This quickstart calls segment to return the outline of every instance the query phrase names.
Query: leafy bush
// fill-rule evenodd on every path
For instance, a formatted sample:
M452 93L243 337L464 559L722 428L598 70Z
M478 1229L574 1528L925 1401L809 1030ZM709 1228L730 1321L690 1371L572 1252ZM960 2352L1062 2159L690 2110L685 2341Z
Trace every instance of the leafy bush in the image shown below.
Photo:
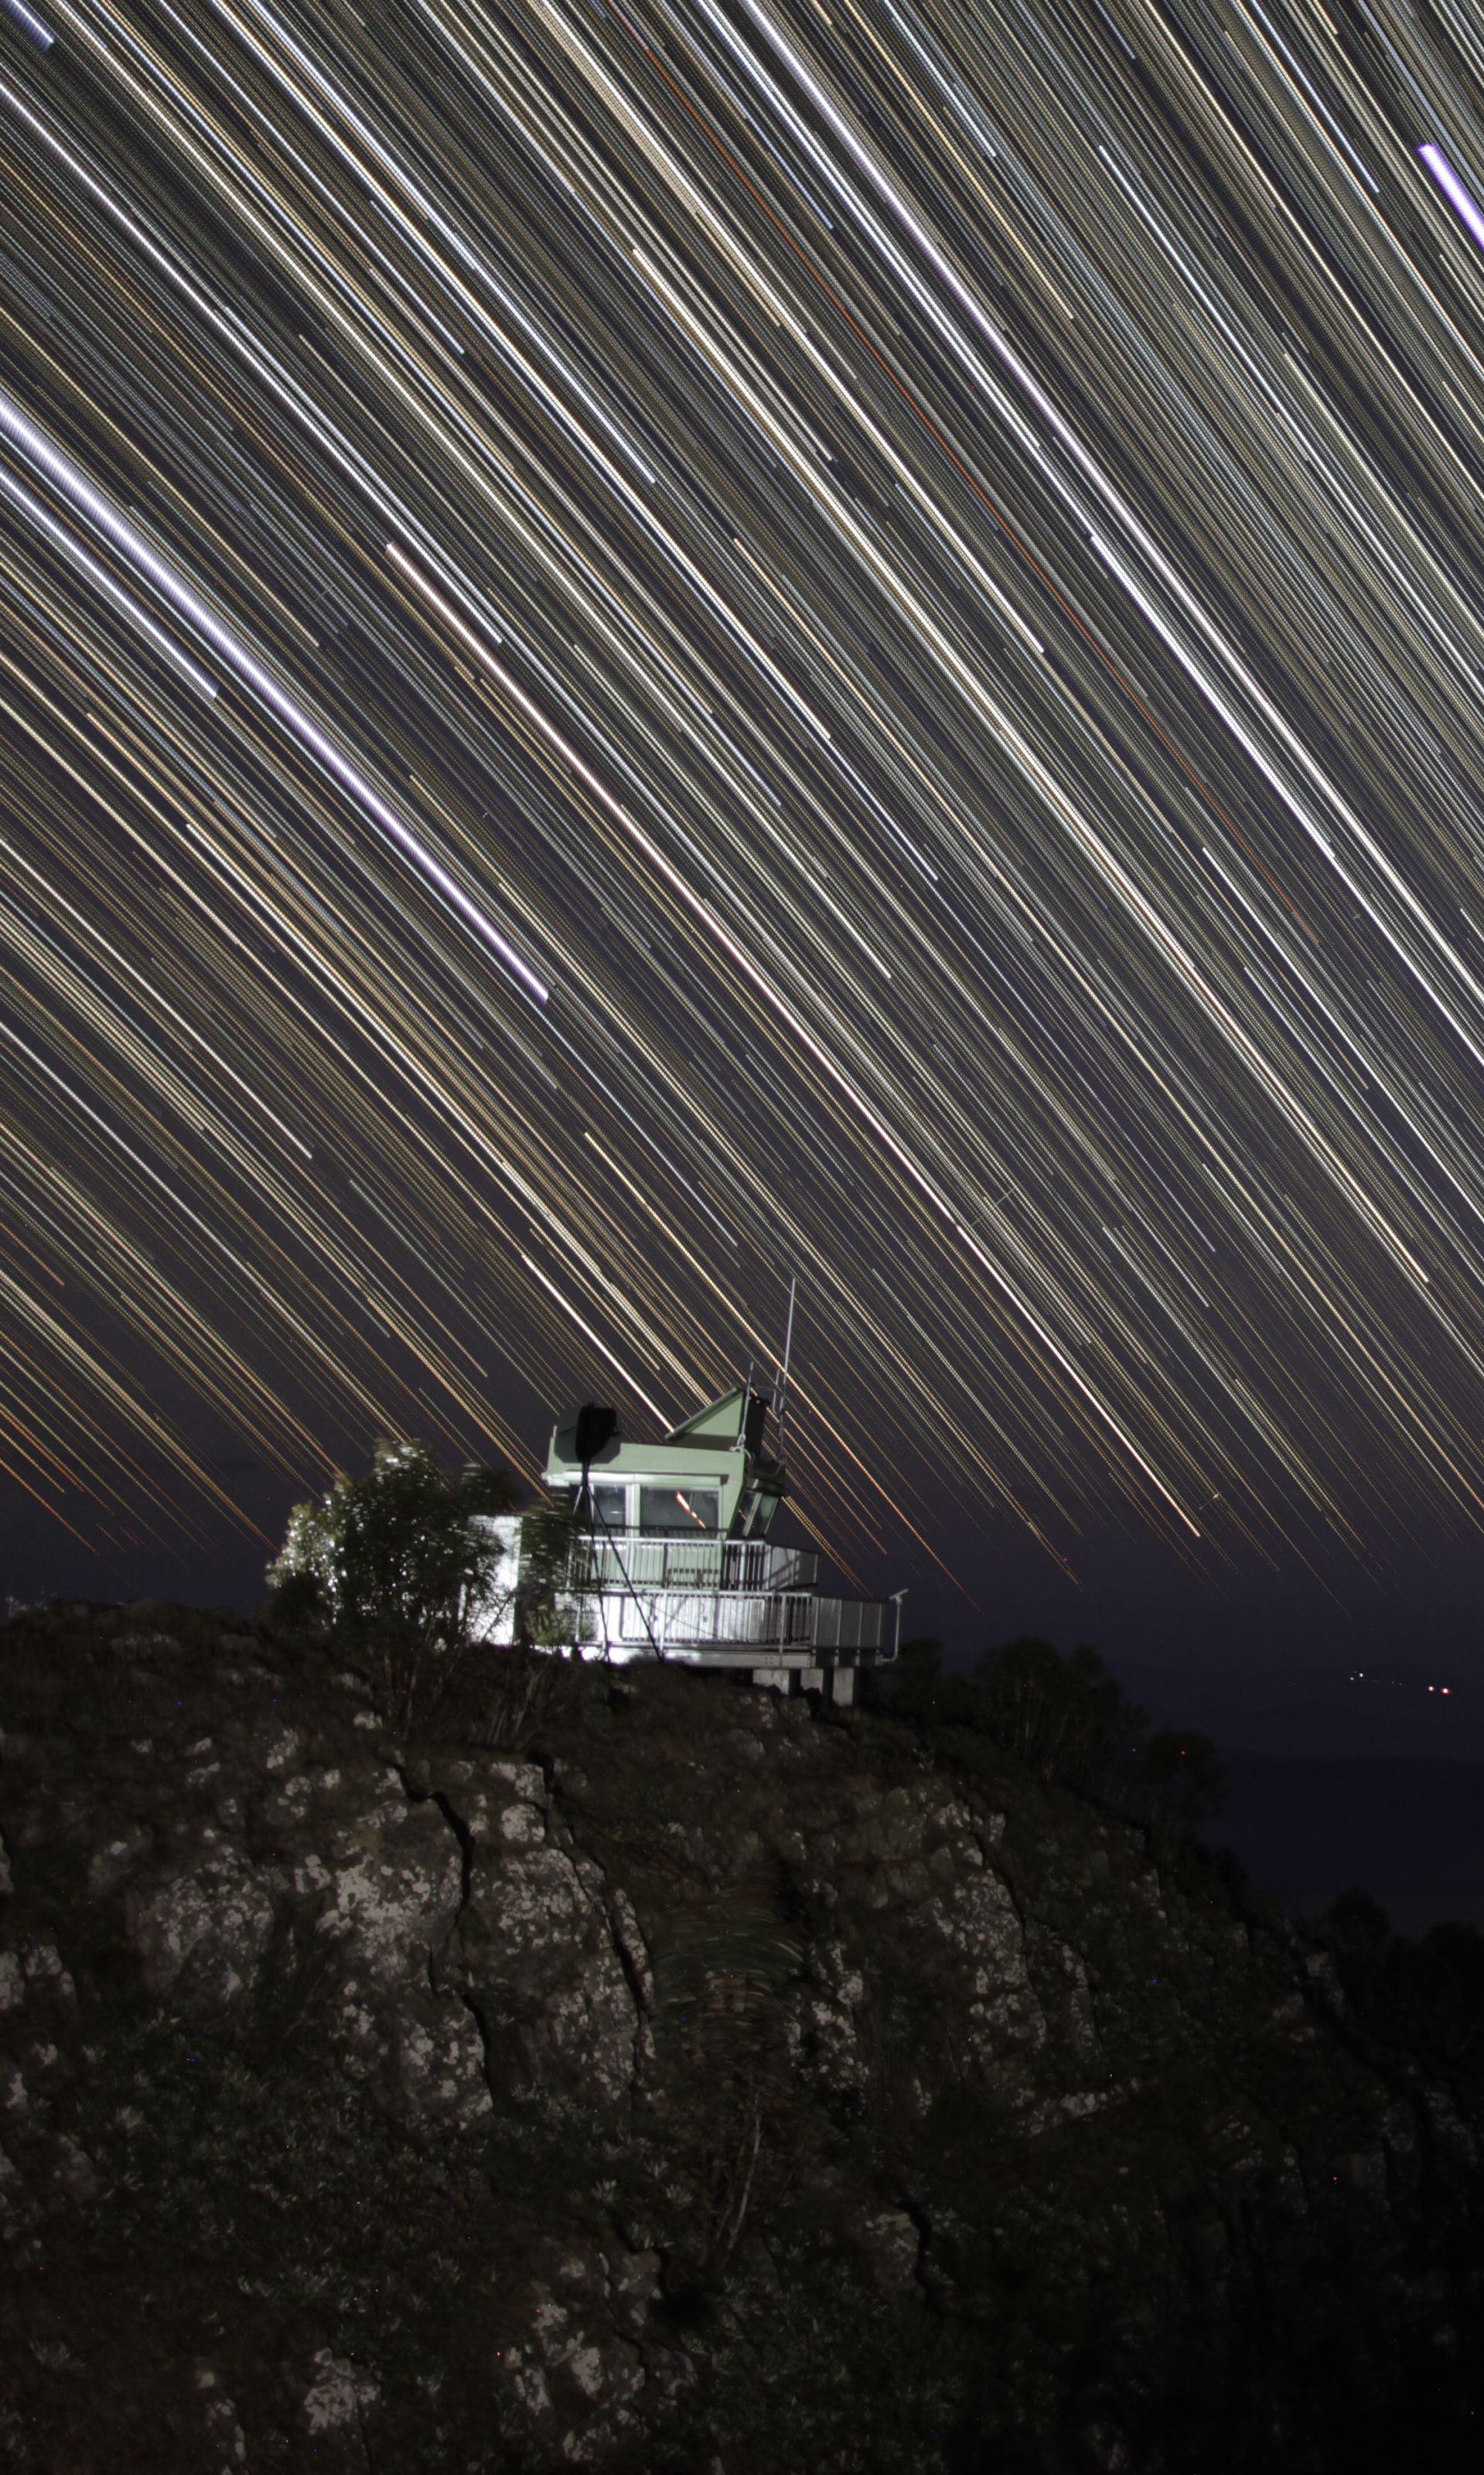
M568 1507L541 1507L524 1515L522 1525L521 1577L515 1604L515 1636L525 1648L546 1649L572 1647L574 1610L569 1593L579 1536L574 1515ZM577 1618L584 1633L591 1629L591 1619Z
M498 1753L523 1753L550 1724L569 1724L575 1704L573 1669L567 1661L519 1641L510 1646L481 1643L462 1658L438 1714L441 1724L461 1740Z
M489 1613L501 1554L499 1540L474 1517L513 1511L521 1492L513 1475L499 1468L475 1468L451 1481L421 1442L381 1442L377 1446L372 1472L360 1479L340 1478L321 1502L302 1502L291 1513L283 1546L268 1572L275 1617L283 1622L322 1624L336 1641L368 1655L391 1723L400 1728L430 1716L474 1643L475 1622Z
M1344 1991L1361 2022L1377 2040L1419 2057L1427 2071L1453 2078L1474 2112L1484 2103L1484 1936L1470 1923L1449 1921L1434 1924L1417 1943L1394 1931L1388 1914L1371 1895L1356 1886L1341 1894L1325 1913L1320 1928L1335 1955Z

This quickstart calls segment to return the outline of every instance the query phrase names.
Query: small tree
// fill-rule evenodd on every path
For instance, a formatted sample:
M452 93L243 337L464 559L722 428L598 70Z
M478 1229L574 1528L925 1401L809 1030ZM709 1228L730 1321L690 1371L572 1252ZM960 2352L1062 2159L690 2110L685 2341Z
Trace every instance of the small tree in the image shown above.
M1225 1801L1229 1778L1212 1741L1203 1733L1163 1727L1146 1739L1131 1767L1129 1803L1144 1815L1157 1840L1178 1842L1191 1836L1199 1824L1212 1817Z
M1390 1940L1393 1932L1391 1918L1374 1896L1357 1885L1340 1893L1327 1908L1322 1921L1325 1930L1341 1949L1372 1961L1379 1956Z
M1063 1656L1045 1641L1025 1637L987 1653L974 1670L978 1724L1039 1778L1092 1793L1106 1787L1121 1761L1141 1739L1148 1716L1127 1696L1094 1651L1083 1646Z
M1064 1655L1043 1640L1026 1636L986 1652L967 1677L944 1675L942 1646L935 1637L910 1639L878 1689L880 1704L919 1728L965 1728L991 1740L1034 1777L1113 1806L1147 1826L1156 1846L1167 1853L1219 1808L1227 1792L1227 1776L1212 1741L1199 1732L1164 1728L1149 1732L1149 1716L1123 1689L1093 1649L1083 1645Z
M880 1701L888 1708L916 1721L941 1716L945 1687L942 1642L934 1636L914 1636L902 1643L896 1659L889 1667L868 1671Z
M388 1718L400 1728L442 1700L471 1644L475 1618L489 1610L501 1554L499 1540L474 1517L513 1511L521 1490L511 1474L499 1468L472 1469L450 1482L424 1443L382 1441L377 1446L373 1470L363 1479L339 1478L321 1503L302 1502L291 1513L282 1549L267 1572L280 1620L322 1623L334 1638L370 1655L381 1685Z

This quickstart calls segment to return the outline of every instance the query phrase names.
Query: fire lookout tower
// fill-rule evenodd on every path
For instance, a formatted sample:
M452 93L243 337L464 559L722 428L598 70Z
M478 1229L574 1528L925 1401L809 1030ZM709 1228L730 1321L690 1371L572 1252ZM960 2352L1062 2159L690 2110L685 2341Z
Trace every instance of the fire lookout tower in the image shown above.
M590 1408L569 1414L553 1431L544 1481L555 1503L572 1512L572 1538L555 1598L567 1647L620 1662L658 1657L735 1673L778 1690L819 1689L839 1704L854 1701L857 1671L896 1657L902 1600L870 1601L820 1593L818 1554L773 1543L767 1532L790 1489L782 1459L768 1450L769 1397L747 1384L737 1385L652 1443L622 1440L613 1412ZM490 1630L492 1638L513 1638L515 1604L527 1554L519 1515L495 1519L504 1551Z

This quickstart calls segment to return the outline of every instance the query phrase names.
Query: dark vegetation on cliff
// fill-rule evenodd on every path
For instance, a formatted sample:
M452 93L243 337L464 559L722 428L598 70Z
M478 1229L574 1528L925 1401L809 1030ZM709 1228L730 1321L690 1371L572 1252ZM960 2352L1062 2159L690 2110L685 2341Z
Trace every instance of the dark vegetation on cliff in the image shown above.
M918 1664L899 1710L837 1713L658 1666L619 1671L512 1653L464 1658L455 1689L393 1729L374 1662L279 1623L140 1605L24 1613L0 1642L5 1897L0 1922L0 2210L7 2238L0 2453L36 2475L220 2475L232 2468L645 2475L1072 2475L1475 2466L1480 2439L1484 1979L1468 1938L1403 1947L1354 1899L1317 1944L1184 1834L1180 1813L1121 1809L1103 1772L1081 1782Z

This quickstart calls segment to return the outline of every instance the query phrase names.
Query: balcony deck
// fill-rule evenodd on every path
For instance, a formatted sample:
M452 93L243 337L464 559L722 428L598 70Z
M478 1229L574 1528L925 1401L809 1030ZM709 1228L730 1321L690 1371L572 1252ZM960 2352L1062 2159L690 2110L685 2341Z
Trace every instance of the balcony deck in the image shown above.
M817 1554L753 1540L701 1534L673 1536L627 1531L576 1541L555 1602L572 1642L587 1655L625 1661L657 1655L705 1665L744 1668L847 1667L894 1657L897 1646L894 1603L820 1595L815 1587L820 1559ZM493 1592L485 1629L490 1639L511 1640L522 1534L519 1516L495 1516L488 1524L501 1538L506 1561Z
M775 1655L881 1651L888 1644L891 1603L823 1597L812 1591L665 1588L627 1590L621 1585L583 1594L581 1605L591 1630L583 1647L624 1656L655 1652L663 1655L705 1657L718 1652L747 1652Z

